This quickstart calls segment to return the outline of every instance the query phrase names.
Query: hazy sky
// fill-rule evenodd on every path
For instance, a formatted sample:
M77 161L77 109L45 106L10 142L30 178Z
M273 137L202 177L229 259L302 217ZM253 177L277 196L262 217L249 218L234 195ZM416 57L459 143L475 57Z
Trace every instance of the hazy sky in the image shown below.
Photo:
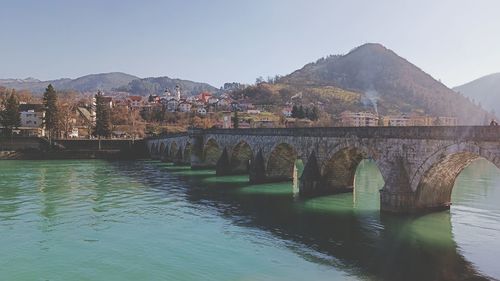
M441 0L395 1L277 0L174 0L170 1L126 0L0 0L0 78L25 78L30 76L45 80L65 77L74 78L86 74L119 71L143 77L156 76L168 76L207 82L217 86L227 81L254 82L256 77L289 73L307 63L330 54L342 54L357 46L367 42L380 42L449 86L455 86L487 74L500 71L500 0Z

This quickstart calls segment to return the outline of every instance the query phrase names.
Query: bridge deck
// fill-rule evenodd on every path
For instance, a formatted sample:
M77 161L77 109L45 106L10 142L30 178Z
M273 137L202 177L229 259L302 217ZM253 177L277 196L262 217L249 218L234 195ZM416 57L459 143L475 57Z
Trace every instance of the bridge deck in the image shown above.
M352 136L362 138L387 138L410 139L424 139L465 140L490 141L500 141L500 126L424 126L420 127L414 126L408 127L324 127L302 128L263 128L241 129L190 129L189 133L179 134L165 135L153 138L154 139L180 137L199 132L205 135L209 134L230 135L246 135L269 136L328 137L347 137Z

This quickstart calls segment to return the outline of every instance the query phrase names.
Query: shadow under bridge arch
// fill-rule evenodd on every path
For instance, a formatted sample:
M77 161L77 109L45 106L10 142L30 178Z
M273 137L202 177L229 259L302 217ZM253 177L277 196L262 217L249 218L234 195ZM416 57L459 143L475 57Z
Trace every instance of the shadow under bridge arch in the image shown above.
M226 147L222 152L221 156L217 162L216 171L216 175L222 176L223 175L230 175L245 174L249 173L250 168L250 164L253 158L253 152L249 144L244 141L240 141L229 151Z
M207 168L215 168L221 156L222 152L216 140L212 138L208 140L204 146L203 151L203 166Z
M292 181L295 175L302 173L296 169L301 169L301 163L302 161L299 157L297 150L291 145L287 143L278 143L272 150L266 160L261 149L250 162L250 182L253 183L278 182L285 181Z
M311 154L308 159L307 164L301 177L299 189L300 195L309 197L316 196L348 192L353 192L355 185L355 179L357 170L360 164L363 160L372 161L378 166L377 161L372 157L368 151L362 148L352 147L345 147L337 150L323 162L319 161L314 151Z

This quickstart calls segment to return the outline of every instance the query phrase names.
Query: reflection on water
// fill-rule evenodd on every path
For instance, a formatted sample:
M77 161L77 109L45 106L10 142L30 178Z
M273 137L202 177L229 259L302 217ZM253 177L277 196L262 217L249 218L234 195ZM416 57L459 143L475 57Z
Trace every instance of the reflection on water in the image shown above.
M453 236L458 245L460 253L467 257L468 260L477 266L478 270L489 276L500 278L500 268L498 265L498 257L500 257L500 174L495 166L485 160L475 162L472 167L470 167L462 172L458 179L452 194L452 199L453 205L451 209L451 219L453 227Z
M453 193L451 210L417 217L404 217L380 214L378 190L384 185L381 176L374 163L363 161L356 174L354 193L328 196L303 200L294 196L292 183L249 185L247 176L216 177L212 170L194 170L153 161L132 162L76 161L0 161L0 234L0 247L3 253L0 257L0 280L291 280L444 280L500 278L500 272L495 262L500 253L500 204L500 177L497 168L481 160L467 168L457 180Z

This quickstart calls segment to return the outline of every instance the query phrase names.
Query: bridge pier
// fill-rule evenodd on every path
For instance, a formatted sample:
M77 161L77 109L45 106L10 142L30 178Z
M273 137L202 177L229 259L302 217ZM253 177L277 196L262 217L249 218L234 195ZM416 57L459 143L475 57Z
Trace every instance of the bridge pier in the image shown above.
M450 202L452 185L449 188L449 192L448 197L443 196L444 189L440 189L440 192L432 192L428 197L422 198L422 189L412 190L407 170L406 160L401 156L392 158L392 161L386 161L383 168L385 176L385 185L380 191L380 211L387 212L407 214L424 213L449 209L451 204ZM436 178L441 178L446 176L447 172L444 174ZM442 183L442 179L437 181ZM454 182L455 177L452 178Z
M185 160L183 156L183 152L182 147L180 147L177 152L175 156L172 161L174 165L179 166L187 166L191 164Z
M231 167L228 153L226 148L225 147L221 155L221 156L217 162L216 167L216 176L221 176L230 175L231 173Z
M165 162L167 163L172 162L172 160L168 152L168 150L167 148L164 152L159 155L159 159L161 162Z
M380 211L385 212L407 214L427 213L432 212L446 210L450 208L452 202L441 202L437 204L424 204L418 203L417 196L415 192L409 191L390 191L381 189L380 192Z
M250 183L255 184L265 183L268 182L266 176L264 157L263 158L262 150L259 150L254 159L250 160L249 177L249 179Z
M191 155L190 160L191 168L194 169L201 169L210 168L205 165L205 164L203 160L204 146L204 134L203 129L198 129L192 128L188 130L191 146Z
M161 156L159 152L155 150L154 150L150 152L150 155L151 159L156 160L161 160Z
M351 193L355 190L353 186L337 186L333 187L326 184L324 180L321 179L321 177L314 177L309 175L307 176L301 176L299 183L299 194L304 197L315 197L319 196L336 194L345 193Z
M304 169L302 174L299 179L299 195L301 196L308 197L317 196L325 193L325 189L323 183L321 179L321 174L317 160L316 153L313 151L310 156Z
M414 212L414 202L415 200L413 192L409 191L389 191L382 189L380 191L380 210L385 212L400 213L410 213Z

